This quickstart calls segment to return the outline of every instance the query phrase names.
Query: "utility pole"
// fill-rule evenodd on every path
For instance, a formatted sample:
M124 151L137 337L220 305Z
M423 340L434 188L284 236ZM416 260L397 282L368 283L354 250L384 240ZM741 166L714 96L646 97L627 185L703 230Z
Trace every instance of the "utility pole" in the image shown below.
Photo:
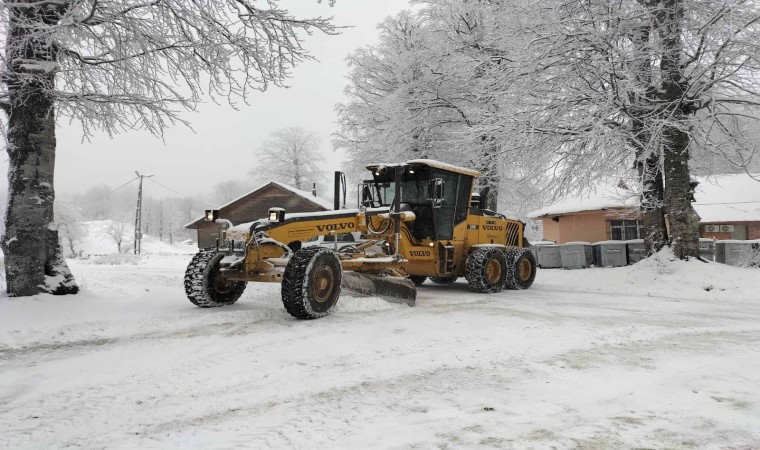
M137 204L136 208L135 229L135 233L134 254L139 255L141 251L142 228L141 230L142 222L142 199L143 183L143 179L152 177L154 175L142 175L137 171L135 171L136 175L140 178L138 192Z
M163 241L163 237L164 225L163 220L164 216L163 211L163 200L160 200L159 207L159 230L158 228L159 238L162 243Z

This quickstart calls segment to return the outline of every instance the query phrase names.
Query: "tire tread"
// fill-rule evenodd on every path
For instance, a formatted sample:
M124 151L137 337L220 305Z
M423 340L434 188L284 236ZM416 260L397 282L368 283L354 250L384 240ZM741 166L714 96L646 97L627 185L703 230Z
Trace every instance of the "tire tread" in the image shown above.
M507 276L508 265L504 251L500 248L496 247L480 247L473 250L467 258L465 270L465 277L471 290L480 293L496 293L501 291L504 286L504 281ZM498 259L502 267L502 280L494 284L489 283L486 279L485 273L486 269L486 264L493 258Z
M239 299L246 287L246 282L237 282L232 292L225 294L219 294L212 291L209 286L209 276L214 265L216 259L219 255L215 248L205 248L196 253L187 267L184 278L184 286L187 297L193 304L202 308L207 308L218 307L233 304Z

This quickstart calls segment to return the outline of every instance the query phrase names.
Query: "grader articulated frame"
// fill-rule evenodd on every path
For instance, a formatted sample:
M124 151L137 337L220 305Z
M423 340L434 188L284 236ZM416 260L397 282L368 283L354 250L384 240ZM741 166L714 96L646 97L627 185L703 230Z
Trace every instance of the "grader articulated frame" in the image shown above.
M416 295L415 285L420 285L429 277L434 283L449 284L464 275L472 291L486 293L500 292L502 288L525 289L532 284L536 271L536 262L523 236L524 224L480 208L470 195L478 172L430 160L413 160L403 164L368 166L373 178L359 185L358 209L337 209L339 202L336 194L336 210L312 213L289 213L280 208L271 208L268 218L234 226L226 220L216 217L217 211L207 211L207 219L227 224L216 247L202 250L193 259L186 270L185 289L189 300L200 307L214 307L232 304L241 296L247 282L280 282L283 305L296 318L311 319L327 315L338 299L342 287L401 300L413 306ZM302 248L302 243L321 235L327 236L348 232L360 232L366 243L338 251L325 247Z

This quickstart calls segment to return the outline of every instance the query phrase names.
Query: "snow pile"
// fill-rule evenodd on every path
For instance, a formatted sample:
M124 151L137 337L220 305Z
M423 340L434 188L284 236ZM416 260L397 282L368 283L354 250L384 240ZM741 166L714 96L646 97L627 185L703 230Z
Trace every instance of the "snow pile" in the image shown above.
M551 278L560 285L579 286L578 281L583 280L589 284L583 288L601 292L620 292L621 288L632 294L656 297L663 297L689 299L719 299L728 301L739 300L757 300L760 289L760 270L749 268L735 267L711 261L704 262L696 259L686 261L675 258L670 247L666 247L657 254L629 266L614 268L590 268L582 270L587 273L579 277L579 271L567 270L551 270L557 274ZM539 276L543 276L548 271L539 271Z

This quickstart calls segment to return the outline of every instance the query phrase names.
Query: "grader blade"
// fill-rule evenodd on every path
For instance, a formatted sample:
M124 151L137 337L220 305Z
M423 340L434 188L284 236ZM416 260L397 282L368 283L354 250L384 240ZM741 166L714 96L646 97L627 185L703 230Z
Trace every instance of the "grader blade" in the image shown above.
M342 275L341 288L367 295L376 296L391 303L405 304L409 306L414 306L416 301L416 289L413 283L409 280L405 278L393 276L386 276L348 271L344 271Z

